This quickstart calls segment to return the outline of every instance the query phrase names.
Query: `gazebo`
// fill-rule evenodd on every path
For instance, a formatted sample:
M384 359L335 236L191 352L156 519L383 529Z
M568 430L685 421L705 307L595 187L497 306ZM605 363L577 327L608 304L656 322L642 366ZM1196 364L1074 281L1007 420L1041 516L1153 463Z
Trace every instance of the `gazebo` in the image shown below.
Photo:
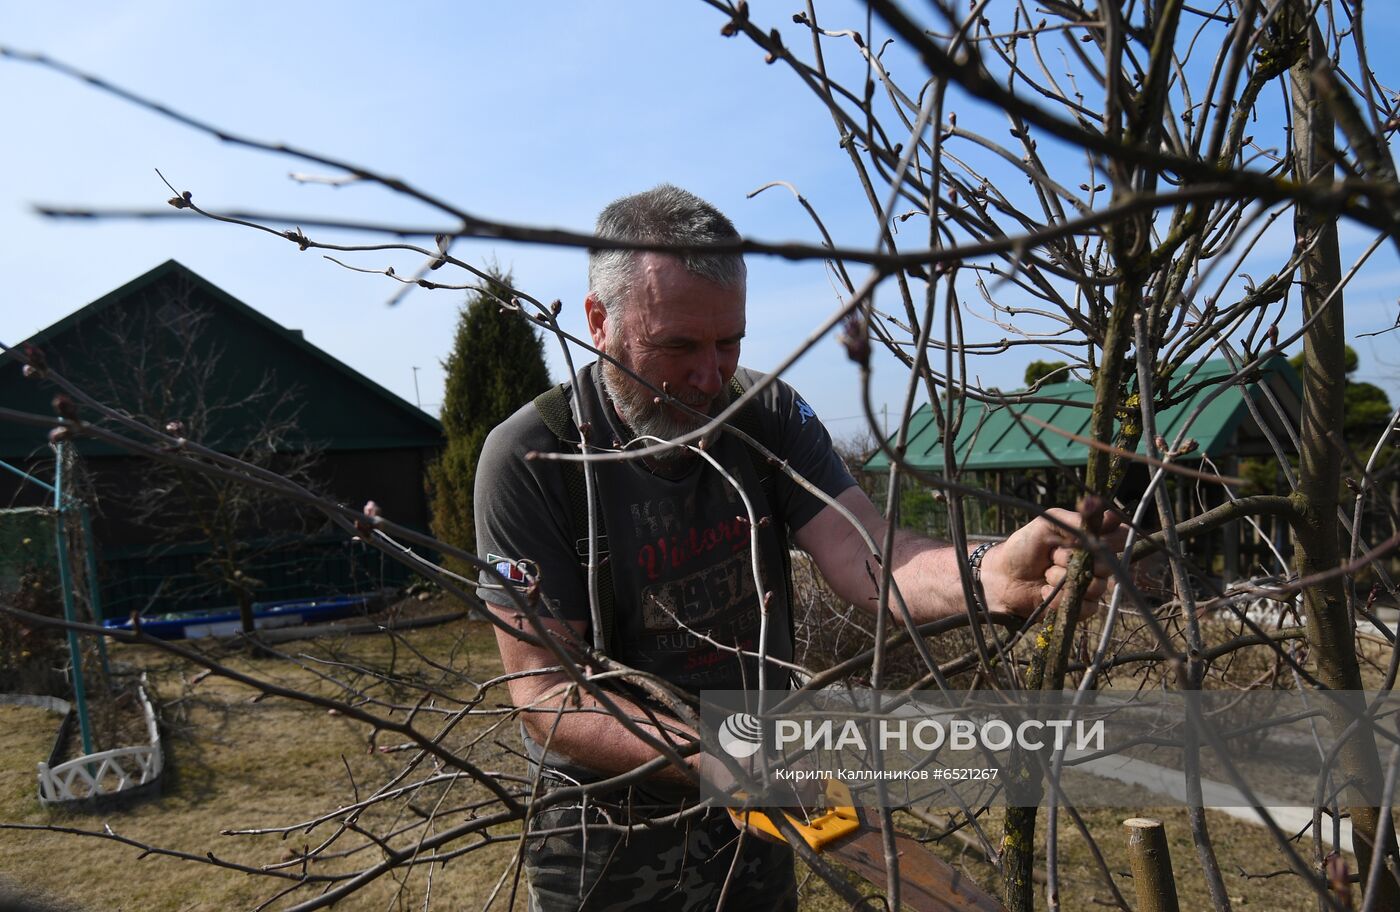
M1088 383L1070 381L1044 385L1032 392L1024 390L954 402L962 414L952 448L953 472L958 481L1045 508L1072 506L1082 493L1094 392ZM1157 432L1171 445L1194 440L1194 449L1172 460L1202 472L1237 477L1245 459L1276 460L1273 440L1291 453L1300 406L1301 380L1285 358L1276 356L1243 382L1232 380L1238 369L1224 358L1187 365L1175 371L1167 388L1184 394L1156 414ZM1289 556L1287 528L1262 517L1256 523L1234 522L1193 544L1193 558L1202 571L1228 579L1250 574L1256 559L1262 567L1278 567L1271 552ZM944 478L949 477L945 433L930 404L924 404L909 419L905 460L910 468ZM1220 482L1174 477L1170 483L1178 520L1199 514L1239 492ZM1025 520L1027 513L966 499L967 528L973 535L1003 536ZM1143 462L1131 466L1118 493L1124 503L1131 508L1145 491L1149 475ZM923 531L936 535L946 530L946 509L930 511ZM890 458L879 450L861 466L868 473L885 474ZM949 400L939 403L947 421Z

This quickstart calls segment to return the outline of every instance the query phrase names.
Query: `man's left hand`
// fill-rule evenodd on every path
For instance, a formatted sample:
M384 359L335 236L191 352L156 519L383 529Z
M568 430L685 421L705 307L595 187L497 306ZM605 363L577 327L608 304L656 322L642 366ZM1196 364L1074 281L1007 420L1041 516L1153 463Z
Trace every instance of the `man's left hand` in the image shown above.
M1086 534L1103 547L1094 549L1093 577L1083 599L1084 610L1090 615L1097 611L1101 599L1111 590L1112 565L1103 550L1119 555L1125 546L1127 530L1112 509L1088 516L1088 528L1098 528L1097 534L1080 532L1086 528L1086 515L1057 507L1049 510L988 551L983 560L982 577L991 612L1008 612L1021 617L1029 616L1053 594L1052 609L1063 596L1064 583L1072 553L1086 544L1081 535Z

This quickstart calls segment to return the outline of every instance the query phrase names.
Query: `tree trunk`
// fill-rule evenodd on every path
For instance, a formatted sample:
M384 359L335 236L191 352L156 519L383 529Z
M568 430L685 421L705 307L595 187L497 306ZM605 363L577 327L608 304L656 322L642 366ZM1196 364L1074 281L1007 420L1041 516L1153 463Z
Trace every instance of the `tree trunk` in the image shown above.
M1345 338L1340 259L1335 219L1298 204L1295 213L1295 242L1305 251L1300 273L1303 316L1312 322L1304 335L1303 398L1300 434L1301 450L1295 504L1296 570L1302 578L1335 570L1341 563L1341 530L1338 513L1342 461L1345 373ZM1330 184L1334 165L1329 150L1335 131L1333 117L1319 99L1313 76L1313 61L1326 55L1320 36L1307 18L1305 3L1291 0L1289 25L1300 38L1307 34L1307 51L1291 66L1290 77L1296 179ZM1363 689L1343 577L1332 576L1303 590L1308 639L1319 679L1333 690L1355 692ZM1363 883L1368 874L1381 811L1363 796L1378 795L1384 781L1371 729L1364 727L1350 737L1338 758L1342 778L1350 778L1358 787L1347 791L1357 859ZM1333 702L1329 725L1339 736L1365 705L1358 699ZM1400 909L1400 887L1390 877L1382 878L1378 909ZM1386 851L1396 851L1393 834Z
M236 590L236 595L239 611L242 632L251 637L255 631L255 622L252 596L247 590Z

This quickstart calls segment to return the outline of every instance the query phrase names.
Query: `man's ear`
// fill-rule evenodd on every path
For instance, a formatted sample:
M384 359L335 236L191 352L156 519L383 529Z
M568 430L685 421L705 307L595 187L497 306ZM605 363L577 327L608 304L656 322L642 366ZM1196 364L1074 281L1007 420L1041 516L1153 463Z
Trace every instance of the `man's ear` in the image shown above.
M587 323L592 343L597 350L605 350L608 332L614 328L607 322L607 313L603 303L590 291L585 298L584 305Z

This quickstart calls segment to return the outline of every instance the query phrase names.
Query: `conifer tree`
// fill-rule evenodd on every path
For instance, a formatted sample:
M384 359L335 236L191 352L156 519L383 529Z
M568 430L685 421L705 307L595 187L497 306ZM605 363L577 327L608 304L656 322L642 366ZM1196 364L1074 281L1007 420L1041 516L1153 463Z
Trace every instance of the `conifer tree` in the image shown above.
M511 276L492 269L484 289L471 293L461 307L452 350L445 362L446 383L441 415L448 443L439 460L428 471L433 504L433 532L439 539L475 553L473 489L478 459L485 438L494 427L551 385L541 339L527 315L507 306L512 297L507 289L512 283ZM448 566L460 573L466 569L449 560Z
M1067 362L1061 361L1034 360L1026 368L1024 374L1024 382L1027 387L1032 387L1046 378L1050 378L1049 382L1061 382L1073 379L1072 375L1064 369L1068 367Z

